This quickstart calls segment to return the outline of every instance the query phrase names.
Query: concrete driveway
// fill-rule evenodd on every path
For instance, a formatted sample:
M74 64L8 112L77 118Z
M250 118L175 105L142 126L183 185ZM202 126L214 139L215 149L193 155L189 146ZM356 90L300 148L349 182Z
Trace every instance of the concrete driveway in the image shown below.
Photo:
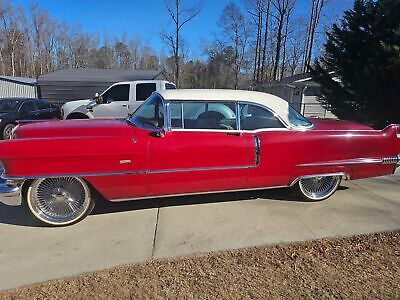
M286 242L400 229L400 171L392 176L343 183L335 195L327 200L314 203L299 202L291 193L284 189L171 198L104 204L97 207L94 213L82 222L69 227L60 228L38 227L17 204L13 198L0 197L0 290L101 269L123 264L138 262L153 258L177 256L212 251Z

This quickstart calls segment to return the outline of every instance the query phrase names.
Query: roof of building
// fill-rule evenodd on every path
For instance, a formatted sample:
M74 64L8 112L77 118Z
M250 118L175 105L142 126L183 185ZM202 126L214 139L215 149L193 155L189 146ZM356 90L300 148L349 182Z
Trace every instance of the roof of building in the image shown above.
M0 76L0 80L12 82L21 84L30 85L35 85L37 81L36 80L36 79L25 77L6 76L5 76Z
M211 89L179 89L175 90L163 90L158 93L166 100L189 101L200 101L204 100L215 101L244 101L253 102L267 107L282 117L287 116L289 106L288 102L274 95L255 91L235 90Z
M60 70L50 73L39 76L39 82L44 81L90 81L97 82L101 81L108 82L127 81L140 80L152 80L161 74L161 70L138 70L116 69L88 69L80 68L78 69L66 69Z

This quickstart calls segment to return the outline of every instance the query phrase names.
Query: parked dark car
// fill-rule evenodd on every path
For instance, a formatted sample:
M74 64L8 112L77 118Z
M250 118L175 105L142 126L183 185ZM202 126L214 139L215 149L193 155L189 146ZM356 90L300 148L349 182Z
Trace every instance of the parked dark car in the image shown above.
M30 120L53 119L60 117L60 109L44 100L40 99L24 98L5 98L0 100L0 137L4 139L9 139L11 135L13 129L17 124L17 120Z

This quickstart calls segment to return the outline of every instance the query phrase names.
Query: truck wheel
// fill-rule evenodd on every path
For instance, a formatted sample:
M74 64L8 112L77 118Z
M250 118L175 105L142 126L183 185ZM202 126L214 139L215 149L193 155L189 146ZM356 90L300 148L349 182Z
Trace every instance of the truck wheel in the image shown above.
M331 196L337 189L341 181L341 176L316 176L314 177L310 177L302 178L293 186L293 190L305 200L308 201L318 201L323 200Z
M86 217L91 212L94 207L94 201L91 196L91 191L88 185L83 179L76 177L58 177L56 178L44 178L33 180L30 184L27 190L26 199L27 205L31 214L38 220L46 224L57 226L63 226L72 224L78 222Z
M15 127L17 125L12 124L8 124L4 127L3 132L3 139L6 140L11 138L12 131Z
M86 115L81 113L73 113L69 115L65 118L68 119L88 119L90 118Z

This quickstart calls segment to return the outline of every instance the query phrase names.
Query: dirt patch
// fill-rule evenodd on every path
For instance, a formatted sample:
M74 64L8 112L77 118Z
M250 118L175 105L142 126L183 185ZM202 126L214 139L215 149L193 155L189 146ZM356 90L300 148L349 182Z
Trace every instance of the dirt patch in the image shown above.
M220 252L167 260L155 260L139 264L123 266L73 277L20 288L0 293L0 298L11 299L27 298L31 299L122 298L134 299L193 298L197 299L238 298L260 299L273 298L365 298L400 299L400 232L393 232L347 238L314 241Z

